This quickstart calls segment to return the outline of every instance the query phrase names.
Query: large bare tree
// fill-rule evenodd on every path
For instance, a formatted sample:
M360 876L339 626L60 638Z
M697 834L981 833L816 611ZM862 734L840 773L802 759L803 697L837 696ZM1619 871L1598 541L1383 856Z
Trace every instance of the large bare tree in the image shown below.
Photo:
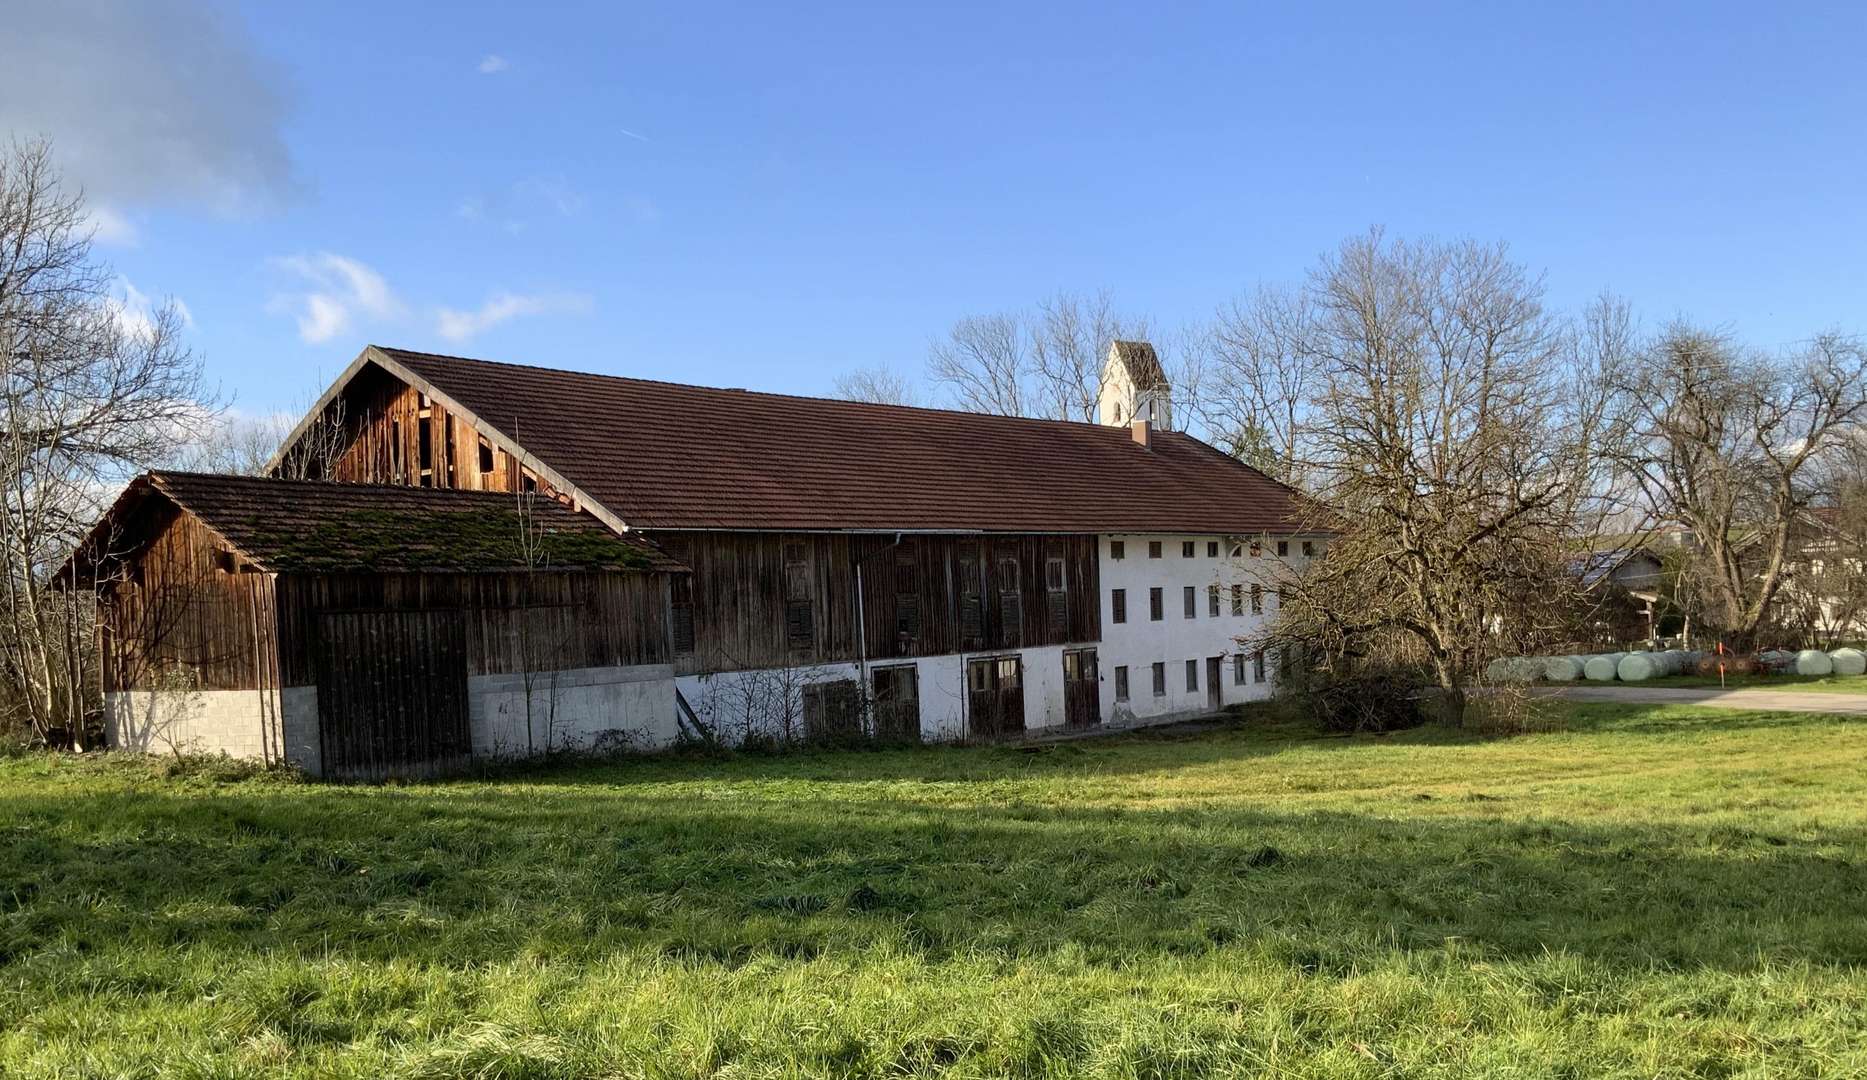
M1577 327L1544 307L1542 283L1497 245L1391 241L1378 232L1348 242L1321 262L1299 289L1262 291L1226 314L1217 333L1229 357L1232 402L1206 400L1207 410L1229 409L1306 484L1320 508L1314 526L1338 533L1301 573L1276 573L1268 583L1282 595L1282 616L1268 643L1343 666L1380 658L1419 664L1431 673L1452 716L1462 715L1465 689L1482 662L1503 643L1553 631L1572 579L1566 564L1571 537L1588 528L1603 486L1597 444L1604 432L1605 395L1594 391L1602 359Z
M1624 429L1616 460L1654 519L1690 529L1695 553L1686 568L1686 598L1701 619L1739 650L1750 648L1773 617L1773 607L1790 576L1813 507L1824 500L1823 462L1843 449L1845 437L1867 417L1867 350L1857 338L1824 333L1787 353L1773 356L1741 347L1727 335L1681 323L1668 328L1613 375Z
M82 194L63 184L44 141L11 145L0 152L0 383L0 613L0 669L8 717L43 737L55 729L79 730L86 706L89 604L75 589L53 589L47 573L69 553L112 490L132 471L165 458L211 410L196 361L181 340L183 321L173 304L142 313L118 300L115 274L93 257Z
M928 376L961 410L1094 423L1104 361L1112 341L1145 338L1150 334L1147 321L1122 317L1115 310L1110 295L1104 292L1085 297L1061 292L1027 312L1008 312L960 319L943 339L930 346Z
M908 405L921 405L920 392L910 380L899 372L884 366L858 368L837 376L834 380L835 395L845 400L875 404Z

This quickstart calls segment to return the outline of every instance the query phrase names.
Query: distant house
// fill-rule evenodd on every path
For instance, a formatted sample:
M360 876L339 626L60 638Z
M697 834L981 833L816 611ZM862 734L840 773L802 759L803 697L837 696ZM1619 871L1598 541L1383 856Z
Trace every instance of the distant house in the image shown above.
M1588 551L1574 561L1574 572L1596 605L1591 619L1598 635L1617 642L1638 639L1651 640L1657 635L1664 567L1661 556L1649 546L1637 544L1629 546L1611 546Z
M278 461L305 465L307 447L335 445L310 471L329 483L243 482L271 490L276 520L295 527L300 499L470 498L492 510L526 494L564 515L552 528L602 531L649 558L645 565L579 566L566 572L604 580L627 610L579 595L558 603L564 620L628 621L605 630L628 644L553 661L560 682L608 684L621 668L666 670L667 699L643 696L575 722L580 739L605 729L632 732L638 745L665 744L685 726L731 738L869 733L912 739L990 738L1021 731L1193 714L1271 693L1275 666L1238 645L1276 616L1276 597L1242 582L1306 558L1325 540L1291 490L1190 436L1168 430L1171 398L1151 346L1119 342L1109 354L1102 425L1032 420L681 385L369 347L339 376L290 437ZM281 693L315 696L321 721L340 710L400 716L396 678L361 685L339 668L304 667L279 676ZM475 754L500 752L476 721L514 673L511 653L470 662L465 712ZM405 566L412 555L380 548L346 573L463 573L465 568ZM112 715L146 710L154 683L118 680ZM251 562L281 576L304 573L277 549L247 551ZM333 612L405 611L401 594L333 608ZM141 484L197 512L171 474ZM470 572L523 579L535 570L488 564ZM486 603L447 600L448 610L485 620ZM410 642L392 663L424 663L426 645ZM552 605L507 592L513 611ZM328 647L321 637L296 644L308 656ZM317 734L328 771L333 734ZM661 608L640 606L664 591Z

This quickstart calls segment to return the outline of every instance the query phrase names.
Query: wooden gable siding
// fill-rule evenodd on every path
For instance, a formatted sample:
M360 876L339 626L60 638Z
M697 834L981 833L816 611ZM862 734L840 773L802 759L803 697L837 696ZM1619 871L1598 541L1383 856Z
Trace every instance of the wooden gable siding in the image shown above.
M511 674L530 668L535 671L667 663L673 658L668 635L668 575L633 572L545 571L500 573L281 574L277 585L281 671L286 685L308 685L316 680L315 660L322 618L328 614L387 611L445 611L464 621L468 675Z
M553 498L558 494L506 450L485 439L490 455L482 453L482 436L465 420L449 413L446 407L374 365L364 369L345 391L337 408L343 423L343 447L322 478L348 482L491 491L515 491L528 479ZM491 456L491 470L482 470L485 456Z
M1094 537L910 535L896 547L893 536L860 534L719 533L656 530L648 534L672 556L692 566L692 579L677 598L674 621L683 631L691 618L693 650L675 658L681 673L758 669L857 660L855 561L861 559L867 656L870 661L1100 640L1099 578ZM800 634L799 586L805 586L810 625ZM1055 580L1047 573L1054 559L1059 573Z
M103 585L99 595L99 644L103 683L105 690L228 690L269 689L279 687L273 575L240 568L224 547L196 518L168 505L137 526L149 529L149 543L128 561L126 574Z

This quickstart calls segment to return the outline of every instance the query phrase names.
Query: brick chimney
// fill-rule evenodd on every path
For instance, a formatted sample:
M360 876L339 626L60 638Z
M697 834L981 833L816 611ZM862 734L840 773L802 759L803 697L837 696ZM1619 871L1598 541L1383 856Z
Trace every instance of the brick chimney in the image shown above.
M1151 447L1152 421L1147 419L1134 420L1131 425L1131 432L1133 441L1144 448Z

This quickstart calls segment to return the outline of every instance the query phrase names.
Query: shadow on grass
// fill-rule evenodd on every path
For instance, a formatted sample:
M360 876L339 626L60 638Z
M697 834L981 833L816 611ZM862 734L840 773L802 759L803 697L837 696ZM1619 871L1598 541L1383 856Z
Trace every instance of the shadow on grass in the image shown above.
M1814 837L1724 827L1588 826L1456 810L1412 817L1234 808L1087 808L1030 801L958 806L837 789L829 799L779 783L764 791L733 786L716 793L527 789L471 792L463 785L390 792L287 787L202 797L133 793L0 797L0 820L12 838L0 851L0 966L27 988L69 976L73 959L125 950L304 955L467 966L535 955L590 959L640 949L682 962L736 965L761 957L859 957L878 947L924 955L1077 956L1089 964L1124 965L1250 949L1310 972L1345 974L1399 952L1436 951L1455 938L1467 955L1529 959L1555 950L1634 968L1753 970L1764 959L1851 968L1867 962L1867 873L1863 830L1829 829Z

